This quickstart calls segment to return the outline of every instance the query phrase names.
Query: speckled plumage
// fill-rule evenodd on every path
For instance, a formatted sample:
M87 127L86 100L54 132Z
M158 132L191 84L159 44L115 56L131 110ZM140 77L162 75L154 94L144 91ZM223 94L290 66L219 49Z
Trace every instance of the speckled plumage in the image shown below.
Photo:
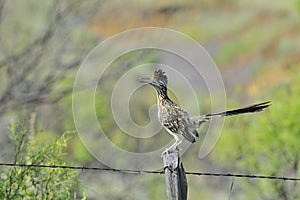
M270 102L266 102L242 108L212 114L208 114L199 116L191 116L183 109L179 105L175 103L168 97L167 90L168 79L164 71L160 69L156 69L153 74L152 78L141 78L140 81L149 84L155 88L157 92L158 108L158 117L160 122L163 126L170 134L174 136L175 142L169 149L176 147L180 144L183 139L178 136L182 136L190 142L196 142L195 137L199 136L197 130L202 123L210 120L214 118L229 116L238 114L255 112L262 111L270 105Z
M188 123L190 122L190 118L189 114L178 105L168 98L164 98L163 99L161 95L158 95L158 117L161 124L169 131L173 133L181 135L191 142L195 142L195 136L199 136L193 125L193 124Z

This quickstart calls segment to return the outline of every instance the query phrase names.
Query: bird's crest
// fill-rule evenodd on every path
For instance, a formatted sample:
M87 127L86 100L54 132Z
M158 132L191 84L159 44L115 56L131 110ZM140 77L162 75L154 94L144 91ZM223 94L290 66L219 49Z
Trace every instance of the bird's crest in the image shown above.
M167 86L168 82L168 79L165 73L165 72L160 69L156 69L154 72L153 77L151 77L159 83L164 84L162 85Z

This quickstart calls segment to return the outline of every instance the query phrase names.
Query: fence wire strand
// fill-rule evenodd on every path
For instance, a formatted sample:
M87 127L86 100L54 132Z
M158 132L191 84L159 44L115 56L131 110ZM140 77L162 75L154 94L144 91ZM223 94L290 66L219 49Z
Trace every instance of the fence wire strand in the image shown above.
M13 167L17 167L38 168L42 168L63 169L84 170L105 171L109 171L122 173L131 174L164 174L163 170L156 171L152 170L142 170L126 169L122 169L99 167L74 166L60 165L48 165L32 164L4 163L0 163L0 166ZM186 172L184 173L188 175L201 176L205 176L226 177L242 178L257 179L271 179L275 180L292 181L300 181L300 178L296 177L275 176L263 175L244 174L224 173L202 172Z

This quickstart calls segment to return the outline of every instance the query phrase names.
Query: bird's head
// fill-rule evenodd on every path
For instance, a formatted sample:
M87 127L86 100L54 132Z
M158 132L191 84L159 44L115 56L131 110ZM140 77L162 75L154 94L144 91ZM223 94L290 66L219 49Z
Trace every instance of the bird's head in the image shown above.
M165 90L167 89L168 79L165 73L165 72L160 69L156 69L154 72L153 76L150 78L140 78L139 81L143 83L147 83L154 87L157 91Z

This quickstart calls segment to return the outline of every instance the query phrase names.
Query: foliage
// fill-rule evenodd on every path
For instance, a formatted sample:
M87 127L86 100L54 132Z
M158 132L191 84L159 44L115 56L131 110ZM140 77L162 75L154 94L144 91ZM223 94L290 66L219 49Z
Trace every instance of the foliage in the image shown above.
M1 170L0 183L0 199L75 199L78 192L80 193L79 182L77 177L78 173L74 170L68 169L29 167L12 167ZM35 138L34 129L28 130L21 124L12 122L9 127L10 133L11 131L10 139L14 145L15 151L14 163L17 164L53 165L66 165L66 156L65 149L67 145L67 141L71 138L73 132L65 132L60 138L54 142L49 144L39 144ZM81 194L83 200L85 194Z
M20 113L20 110L51 104L55 104L72 92L72 85L75 72L90 49L97 44L95 36L91 31L88 23L96 12L97 6L92 4L95 1L89 1L91 4L87 5L78 0L72 1L72 3L64 1L44 1L30 0L25 2L5 1L0 1L0 13L1 17L0 24L1 28L0 65L0 116L5 115L7 112L12 111Z
M75 126L72 116L71 101L72 88L76 72L88 52L101 41L118 32L142 26L171 28L184 33L200 42L204 46L221 69L229 99L246 99L237 90L244 92L250 80L257 86L250 94L259 95L289 76L273 68L279 66L285 69L295 62L299 63L299 28L300 0L290 1L267 1L205 0L200 3L194 0L182 1L161 1L154 4L150 1L130 1L125 4L121 2L94 0L88 1L72 0L50 1L28 0L26 1L0 1L0 24L1 30L0 45L0 115L2 124L12 116L26 115L33 110L39 114L38 125L49 132L36 135L34 149L48 148L37 143L50 140L62 130L73 130ZM297 125L296 105L287 105L287 86L276 92L272 107L266 112L249 116L226 119L226 128L215 151L217 160L221 161L219 165L228 167L232 170L281 175L294 175L287 169L295 159L293 155L297 150L290 151L290 147L297 148L297 136L292 137L289 128L294 127L293 133L296 133ZM110 67L101 78L101 87L105 86L101 91L98 86L95 96L95 106L99 123L109 138L115 145L132 152L147 152L164 146L171 137L163 132L148 140L135 139L122 132L115 122L110 109L111 92L120 77L130 69L139 64L164 62L166 58L145 51L141 54L136 51L120 57ZM84 174L90 178L82 179L87 189L94 188L97 193L93 196L89 194L89 198L130 199L160 199L165 196L162 178L154 178L146 176L138 182L130 176L125 175L104 179L102 174L96 175L89 172ZM149 120L148 111L149 105L157 101L152 88L143 88L134 93L130 101L130 113L133 120L139 125L145 125ZM222 189L218 190L215 186L209 185L209 179L194 178L195 182L190 185L190 192L196 197L208 195L207 199L214 199L229 188L220 181L217 186ZM84 148L79 139L75 137L68 143L68 150L72 153L67 157L83 165L97 163ZM248 191L252 188L261 190L269 196L273 194L278 197L280 188L288 183L255 181L254 188L247 181L244 188ZM214 167L221 168L216 162L195 161L199 140L186 155L190 159L186 163L187 168L210 170ZM2 185L8 173L26 173L19 169L8 168L0 177ZM24 156L22 162L31 163L28 154L33 148L27 144L25 155L21 153L17 157ZM178 44L178 48L187 52L192 56L197 56L194 51L183 44ZM202 105L206 98L197 86L199 101ZM292 108L293 117L281 117L291 115L286 109ZM31 139L24 132L24 143ZM85 96L83 96L81 108L85 108ZM3 144L2 149L7 149L10 144ZM101 145L101 141L94 141L94 145ZM144 193L149 193L148 197L142 198ZM269 124L271 116L274 127ZM0 192L7 188L1 185ZM282 133L273 132L276 128ZM294 125L288 125L293 119ZM235 189L241 184L234 184ZM252 116L254 121L248 121ZM185 103L190 100L187 96ZM285 158L287 165L283 164ZM131 185L127 184L131 179ZM103 196L101 192L108 194ZM58 173L59 169L53 170Z
M214 157L223 165L234 170L241 171L252 174L261 174L294 177L299 177L300 173L299 166L299 152L300 130L299 122L300 98L300 93L298 88L300 81L298 73L289 83L276 88L268 95L272 100L272 105L268 110L250 117L246 116L232 120L227 120L226 127L214 151ZM252 194L246 195L253 199L253 194L260 194L259 198L268 199L286 199L286 197L292 197L292 199L299 199L299 185L295 182L274 181L266 180L258 180L254 182L248 180L243 184L243 189Z

